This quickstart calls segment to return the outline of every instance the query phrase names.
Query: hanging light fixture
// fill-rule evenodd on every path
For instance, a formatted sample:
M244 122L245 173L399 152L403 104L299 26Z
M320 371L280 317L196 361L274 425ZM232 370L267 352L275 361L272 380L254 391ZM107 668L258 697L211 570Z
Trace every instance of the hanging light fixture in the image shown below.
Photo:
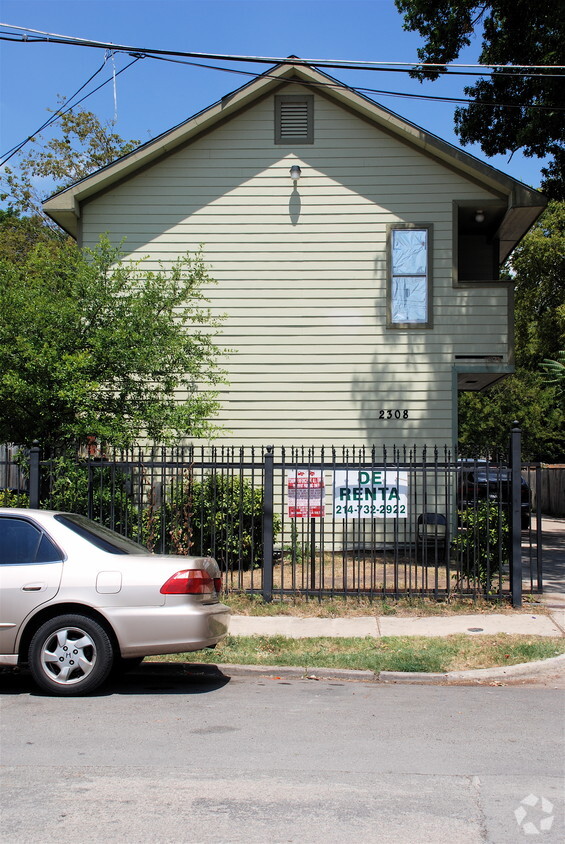
M478 223L483 223L485 219L484 211L481 209L477 209L475 215L475 221Z
M290 169L290 175L293 181L297 181L301 176L301 170L300 166L296 165L292 165Z

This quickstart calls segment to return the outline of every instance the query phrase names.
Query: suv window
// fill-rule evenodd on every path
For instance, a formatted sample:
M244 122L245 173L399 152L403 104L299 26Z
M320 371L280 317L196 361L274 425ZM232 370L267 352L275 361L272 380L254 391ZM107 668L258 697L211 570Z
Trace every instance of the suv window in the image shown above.
M0 520L0 565L40 564L61 561L63 556L60 551L47 535L37 527L24 519L3 517Z

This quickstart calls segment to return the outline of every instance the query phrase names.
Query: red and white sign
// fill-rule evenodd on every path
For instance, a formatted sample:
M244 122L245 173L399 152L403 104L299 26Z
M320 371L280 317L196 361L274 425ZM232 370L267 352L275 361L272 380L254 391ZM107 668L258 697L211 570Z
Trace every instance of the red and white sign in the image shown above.
M325 516L325 484L323 472L305 469L301 469L287 473L287 490L288 512L289 518L317 518Z

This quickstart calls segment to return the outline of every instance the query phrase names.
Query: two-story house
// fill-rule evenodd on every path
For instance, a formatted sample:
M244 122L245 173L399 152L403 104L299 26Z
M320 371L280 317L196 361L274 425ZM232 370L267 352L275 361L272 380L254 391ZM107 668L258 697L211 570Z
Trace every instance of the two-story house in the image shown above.
M228 314L220 340L234 352L227 359L229 383L220 394L226 444L451 444L456 438L457 391L484 389L512 371L512 286L498 279L499 267L546 206L544 196L409 122L311 66L297 65L290 58L190 119L46 201L44 210L84 246L95 246L103 232L118 244L125 237L125 257L147 256L151 269L203 246L205 260L218 284L207 291L215 311Z

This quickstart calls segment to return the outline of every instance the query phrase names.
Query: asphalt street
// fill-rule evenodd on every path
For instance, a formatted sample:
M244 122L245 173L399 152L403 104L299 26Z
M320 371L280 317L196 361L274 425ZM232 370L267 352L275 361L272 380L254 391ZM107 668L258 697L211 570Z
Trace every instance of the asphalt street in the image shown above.
M463 844L529 841L562 842L565 831L563 815L563 691L542 687L444 687L228 676L204 679L184 674L182 666L148 670L143 666L135 674L92 697L67 700L38 695L25 674L1 676L1 744L3 771L0 836L6 844L149 842L384 842L432 844L445 840Z

